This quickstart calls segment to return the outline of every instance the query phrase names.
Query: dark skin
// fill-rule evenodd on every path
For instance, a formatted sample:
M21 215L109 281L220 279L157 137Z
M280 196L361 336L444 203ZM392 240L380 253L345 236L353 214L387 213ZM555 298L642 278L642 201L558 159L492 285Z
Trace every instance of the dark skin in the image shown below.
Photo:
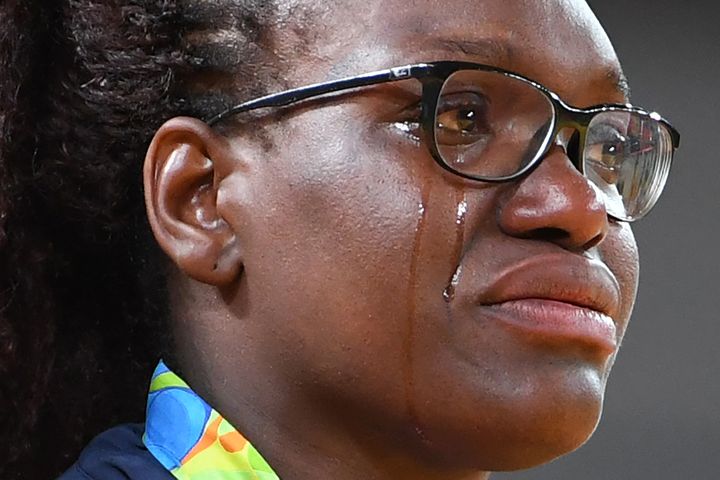
M170 119L156 134L146 158L145 183L148 212L155 236L175 267L170 279L178 361L188 382L253 442L283 479L484 479L492 471L525 468L546 462L580 446L592 434L600 415L606 380L628 322L636 293L638 266L636 246L629 225L609 220L601 198L565 155L562 135L538 169L520 181L498 185L471 184L442 171L419 142L401 128L420 88L408 82L375 87L291 109L272 121L251 120L223 135L195 118ZM548 1L423 2L366 2L327 7L319 32L286 77L292 86L414 62L446 59L471 60L511 69L543 83L577 106L627 101L618 83L621 68L607 37L584 2ZM593 296L596 281L610 286L604 310L615 323L614 345L550 339L509 329L494 317L491 305L502 281L529 291L551 283L550 295L562 295L562 285L579 285L580 295ZM455 292L450 301L443 295L456 272ZM295 39L280 35L278 43L292 45ZM256 133L267 122L265 138Z

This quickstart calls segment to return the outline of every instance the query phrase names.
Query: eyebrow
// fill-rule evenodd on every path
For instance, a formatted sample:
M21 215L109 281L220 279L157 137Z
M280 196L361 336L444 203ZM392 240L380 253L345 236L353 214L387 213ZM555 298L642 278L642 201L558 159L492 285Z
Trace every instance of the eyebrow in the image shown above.
M631 96L631 89L627 78L623 71L617 69L611 68L606 71L606 78L612 82L616 87L624 96L625 98L629 100Z
M495 39L483 38L470 40L464 39L442 38L434 38L430 44L453 53L463 54L490 60L494 65L511 64L513 59L517 57L517 48L510 43ZM604 75L625 98L629 100L631 96L631 90L627 77L621 69L609 67Z
M436 38L432 40L431 45L455 53L469 55L486 59L491 59L496 63L510 63L512 59L516 56L516 50L514 46L508 43L494 39L483 38L470 40L464 39L442 38Z

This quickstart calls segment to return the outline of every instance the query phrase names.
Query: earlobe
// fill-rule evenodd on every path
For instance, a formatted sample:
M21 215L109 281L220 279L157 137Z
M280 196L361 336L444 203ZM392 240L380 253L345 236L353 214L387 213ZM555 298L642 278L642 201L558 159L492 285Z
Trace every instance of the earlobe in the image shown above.
M203 122L194 118L177 117L166 122L155 135L146 156L144 170L145 202L150 225L160 246L182 271L192 278L211 285L224 286L236 280L242 269L242 256L237 234L219 213L217 206L217 189L223 178L229 174L228 167L232 162L226 161L230 151L226 141Z

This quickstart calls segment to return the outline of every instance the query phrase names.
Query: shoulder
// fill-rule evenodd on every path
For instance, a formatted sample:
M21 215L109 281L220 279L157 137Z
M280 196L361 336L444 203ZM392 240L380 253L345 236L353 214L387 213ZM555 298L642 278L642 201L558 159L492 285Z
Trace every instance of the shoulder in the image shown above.
M174 478L152 455L145 447L142 441L144 426L140 424L130 424L116 427L98 436L87 446L76 463L57 480L132 480L136 479L149 480L169 480Z

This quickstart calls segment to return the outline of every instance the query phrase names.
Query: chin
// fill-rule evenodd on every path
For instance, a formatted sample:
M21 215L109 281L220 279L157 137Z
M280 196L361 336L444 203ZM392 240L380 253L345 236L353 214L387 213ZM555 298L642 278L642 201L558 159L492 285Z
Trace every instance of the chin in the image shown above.
M499 432L496 437L498 444L491 453L492 460L485 463L482 468L489 471L510 471L527 469L547 463L576 450L588 441L596 429L600 416L601 409L591 411L586 410L574 415L559 412L550 416L543 414L537 420L526 414L522 416L526 421L526 427L523 431L511 430L507 432Z
M580 414L567 412L518 413L512 421L498 423L491 428L484 424L479 425L468 422L463 428L455 431L444 431L441 435L430 431L424 432L426 444L432 449L439 448L434 455L444 459L443 462L467 469L487 471L511 471L528 469L550 462L579 448L590 438L596 427L600 416L600 410L584 411Z
M575 450L584 444L595 431L601 416L605 383L594 371L573 372L556 375L544 375L525 382L508 382L505 387L490 391L476 391L472 394L455 394L449 389L444 389L444 410L432 412L424 410L423 419L434 418L431 422L425 422L425 433L424 444L442 458L457 467L486 471L509 471L526 469L546 463ZM425 403L429 408L434 402Z

